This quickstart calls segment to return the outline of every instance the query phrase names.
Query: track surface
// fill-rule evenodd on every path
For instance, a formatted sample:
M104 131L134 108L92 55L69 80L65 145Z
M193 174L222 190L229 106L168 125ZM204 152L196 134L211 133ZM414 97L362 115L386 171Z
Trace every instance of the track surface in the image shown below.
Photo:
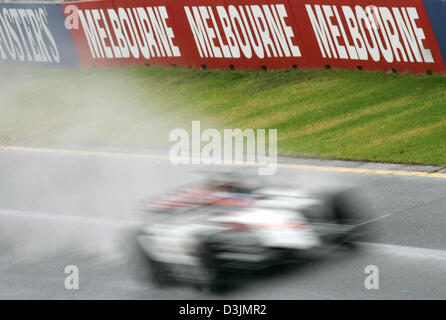
M155 195L198 179L196 166L173 166L164 160L115 158L0 151L0 299L11 299L240 299L446 299L446 179L315 171L280 168L273 179L277 183L285 181L312 185L315 189L320 185L352 185L362 189L370 219L378 219L370 224L374 238L359 252L340 251L303 263L275 268L263 274L244 276L235 289L220 295L212 295L184 285L175 285L165 288L158 288L149 283L138 280L133 272L138 266L129 258L131 250L126 240L127 231L132 229L132 219L138 216L137 202L146 196ZM64 288L64 270L67 265L78 265L80 272L80 290L69 291ZM373 264L380 269L380 290L366 290L364 268Z

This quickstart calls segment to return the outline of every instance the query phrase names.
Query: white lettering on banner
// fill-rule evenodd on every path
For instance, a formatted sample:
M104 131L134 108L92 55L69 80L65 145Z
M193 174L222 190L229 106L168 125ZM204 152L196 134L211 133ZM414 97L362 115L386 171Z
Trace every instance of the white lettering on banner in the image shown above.
M54 38L48 26L48 15L45 9L41 7L40 8L30 9L4 8L0 11L0 59L4 60L9 59L17 61L56 63L60 63L60 58L59 51Z
M369 60L369 55L374 62L384 61L390 62L419 62L434 63L431 50L424 47L425 33L417 24L419 17L416 7L383 7L367 6L365 9L358 5L353 8L349 6L343 6L339 8L335 5L314 5L306 4L305 7L321 53L323 58L362 60Z
M184 10L200 57L213 58L240 58L242 54L245 58L250 59L254 57L260 58L269 57L301 57L300 47L295 43L295 35L293 30L287 23L288 14L285 5L281 4L274 5L257 5L235 6L231 5L227 7L221 6L212 7L208 6L185 6Z
M105 11L102 9L92 9L78 10L79 18L88 43L92 58L97 59L130 58L138 58L142 57L146 59L157 57L177 57L181 56L180 49L174 43L175 35L169 21L169 16L165 6L147 7L109 9Z

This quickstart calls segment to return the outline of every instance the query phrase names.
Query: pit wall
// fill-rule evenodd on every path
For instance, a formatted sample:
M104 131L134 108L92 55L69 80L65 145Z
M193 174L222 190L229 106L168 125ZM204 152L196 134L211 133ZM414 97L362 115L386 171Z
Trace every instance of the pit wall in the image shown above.
M52 67L109 67L133 65L152 65L225 69L338 68L420 73L446 73L446 0L263 0L94 0L87 1L56 3L0 3L0 58L4 63L47 66Z

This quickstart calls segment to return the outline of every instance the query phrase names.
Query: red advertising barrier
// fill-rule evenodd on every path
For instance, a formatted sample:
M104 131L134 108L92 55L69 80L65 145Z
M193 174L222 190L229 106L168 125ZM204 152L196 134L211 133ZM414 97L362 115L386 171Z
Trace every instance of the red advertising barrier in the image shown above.
M67 18L73 13L69 11L70 6L77 6L78 28L73 28L71 32L83 67L101 66L134 65L152 64L169 66L176 65L184 67L189 66L176 32L178 29L175 25L167 5L167 1L157 0L146 1L140 0L130 0L122 1L103 0L99 1L85 1L64 3L63 7Z
M433 72L446 72L446 68L422 0L338 0L327 2L316 0L102 0L63 3L67 19L75 14L68 9L77 6L78 28L72 28L71 32L83 67L127 65L134 64L171 65L225 69L285 69L295 67L303 68L326 67L377 70L423 73L429 70Z
M189 61L193 67L206 66L212 68L226 69L230 68L241 69L245 68L258 69L264 67L268 69L279 69L290 68L297 65L309 68L309 63L303 56L303 42L287 0L256 0L244 1L242 6L240 1L226 0L178 0L173 8L175 19L179 21L183 21L184 29L178 30L185 41L185 48Z
M316 0L305 1L293 1L292 5L300 27L305 37L304 41L313 66L328 65L341 68L363 68L367 70L385 70L394 69L400 72L424 72L428 70L439 72L446 70L423 4L421 0L408 0L404 1L392 0L341 0L333 1L328 5L324 2Z

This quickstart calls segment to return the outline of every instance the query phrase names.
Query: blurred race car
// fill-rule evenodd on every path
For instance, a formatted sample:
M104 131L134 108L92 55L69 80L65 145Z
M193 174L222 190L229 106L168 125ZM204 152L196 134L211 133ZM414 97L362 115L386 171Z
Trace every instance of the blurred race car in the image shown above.
M314 249L341 246L352 247L361 234L357 218L349 200L350 194L344 191L313 193L300 189L268 186L263 183L253 183L240 176L234 175L213 175L206 183L186 187L146 202L145 207L149 217L137 238L149 265L148 271L152 280L160 285L171 279L178 279L192 281L196 284L214 290L220 289L225 282L225 275L236 270L259 270L280 263L296 259L301 253Z

